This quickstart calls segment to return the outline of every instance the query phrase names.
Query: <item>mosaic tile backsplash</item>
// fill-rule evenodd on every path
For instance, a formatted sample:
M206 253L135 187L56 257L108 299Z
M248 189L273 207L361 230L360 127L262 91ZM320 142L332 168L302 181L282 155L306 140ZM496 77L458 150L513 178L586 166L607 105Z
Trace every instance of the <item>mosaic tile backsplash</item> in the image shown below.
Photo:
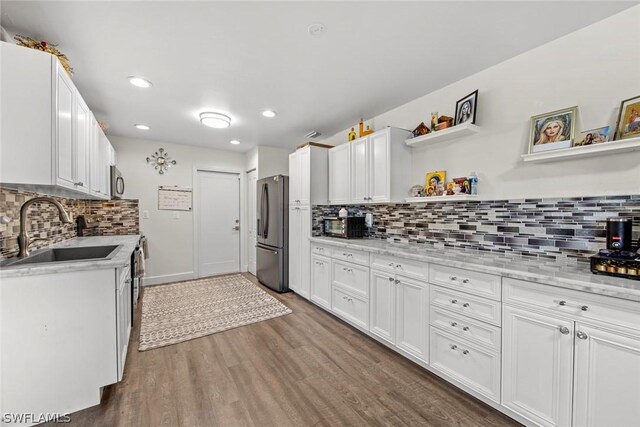
M30 237L47 238L46 242L34 242L29 248L33 250L77 236L75 218L79 215L92 215L99 219L99 225L96 229L86 229L84 235L112 235L139 234L139 212L137 200L77 200L54 197L63 205L74 221L72 224L64 224L59 220L58 211L54 206L48 203L41 204L37 203L30 207L27 218L29 223L27 229ZM0 188L0 216L7 216L14 219L8 224L0 224L0 260L16 256L18 252L17 238L20 228L20 208L27 200L40 195L33 193L23 192L11 189Z
M319 205L313 207L313 236L322 235L322 217L336 217L341 207L346 207L351 215L363 215L369 212L373 214L374 224L368 231L369 237L432 245L436 247L455 247L502 253L512 253L548 259L572 258L583 261L606 246L606 218L615 216L632 217L634 224L634 242L640 238L640 195L622 196L483 201L473 202L453 202L418 205L412 204L392 204L335 206Z

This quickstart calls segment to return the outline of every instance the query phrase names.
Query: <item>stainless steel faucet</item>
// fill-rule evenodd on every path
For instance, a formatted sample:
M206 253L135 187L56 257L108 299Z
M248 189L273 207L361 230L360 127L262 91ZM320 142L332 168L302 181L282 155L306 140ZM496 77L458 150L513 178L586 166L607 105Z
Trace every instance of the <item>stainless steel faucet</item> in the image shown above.
M20 217L20 232L18 237L19 251L18 257L25 257L29 255L29 245L34 242L40 240L47 240L42 238L30 239L27 233L26 228L27 210L33 203L42 202L47 202L53 204L58 210L60 220L64 223L70 223L72 222L68 214L62 205L56 200L50 197L36 197L27 201L21 206Z

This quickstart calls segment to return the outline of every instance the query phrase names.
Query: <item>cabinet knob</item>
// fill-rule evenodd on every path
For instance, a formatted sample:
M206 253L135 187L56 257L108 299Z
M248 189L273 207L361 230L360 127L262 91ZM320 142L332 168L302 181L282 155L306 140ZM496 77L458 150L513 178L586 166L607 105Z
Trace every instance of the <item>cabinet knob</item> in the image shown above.
M582 311L588 311L589 308L587 307L589 306L583 305L580 307Z
M397 284L401 283L399 282L401 281L396 279L395 282Z
M455 322L450 322L450 324L452 327L456 327L457 325L457 323Z
M456 350L457 348L457 346L455 345L450 345L451 350Z
M561 306L566 306L567 302L563 300L562 300L557 303Z
M461 281L463 282L462 283L466 284L469 283L470 280L469 279L465 279Z
M576 335L579 339L584 340L586 340L588 337L589 336L585 333L581 331L578 331Z
M457 279L457 277L453 276L451 276L450 279L452 281L456 281Z
M388 279L391 283L392 281L393 283L394 279L393 277L389 277Z
M469 329L469 327L468 326L464 326L462 329L464 330L462 331L468 331Z
M560 332L564 335L568 335L570 332L570 330L566 327L563 326L559 327Z
M452 304L457 304L457 300L455 299L454 299L450 301Z
M400 264L398 264L397 263L396 268L402 269L404 267Z
M469 354L469 351L468 350L464 350L462 351L463 355L465 355Z
M463 303L463 307L465 307L465 308L470 306L470 304L468 303Z

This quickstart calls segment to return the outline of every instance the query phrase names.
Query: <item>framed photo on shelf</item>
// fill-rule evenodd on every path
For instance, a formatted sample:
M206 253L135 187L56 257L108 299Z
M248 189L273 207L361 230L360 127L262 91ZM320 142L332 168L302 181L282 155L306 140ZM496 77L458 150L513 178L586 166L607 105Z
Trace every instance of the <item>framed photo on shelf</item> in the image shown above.
M445 189L446 171L435 171L427 173L425 182L424 191L427 196L437 196L444 195Z
M630 98L621 102L620 110L617 125L616 134L614 139L618 140L636 137L640 137L640 96L635 96L637 97Z
M455 122L454 125L457 125L468 122L475 124L476 118L476 114L478 94L478 89L472 93L457 101L456 104Z
M529 154L538 152L555 150L566 148L570 148L575 135L575 123L577 119L577 106L542 114L531 117L529 149Z
M573 141L573 147L583 146L595 144L602 143L609 141L609 136L610 126L594 129L581 132Z

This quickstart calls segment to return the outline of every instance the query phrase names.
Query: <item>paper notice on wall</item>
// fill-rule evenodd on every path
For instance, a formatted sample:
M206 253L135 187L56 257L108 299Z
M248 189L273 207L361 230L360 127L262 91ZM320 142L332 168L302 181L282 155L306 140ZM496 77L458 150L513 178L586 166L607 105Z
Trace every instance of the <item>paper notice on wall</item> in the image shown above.
M169 186L159 186L158 191L158 210L169 210L192 211L192 188L187 187Z

